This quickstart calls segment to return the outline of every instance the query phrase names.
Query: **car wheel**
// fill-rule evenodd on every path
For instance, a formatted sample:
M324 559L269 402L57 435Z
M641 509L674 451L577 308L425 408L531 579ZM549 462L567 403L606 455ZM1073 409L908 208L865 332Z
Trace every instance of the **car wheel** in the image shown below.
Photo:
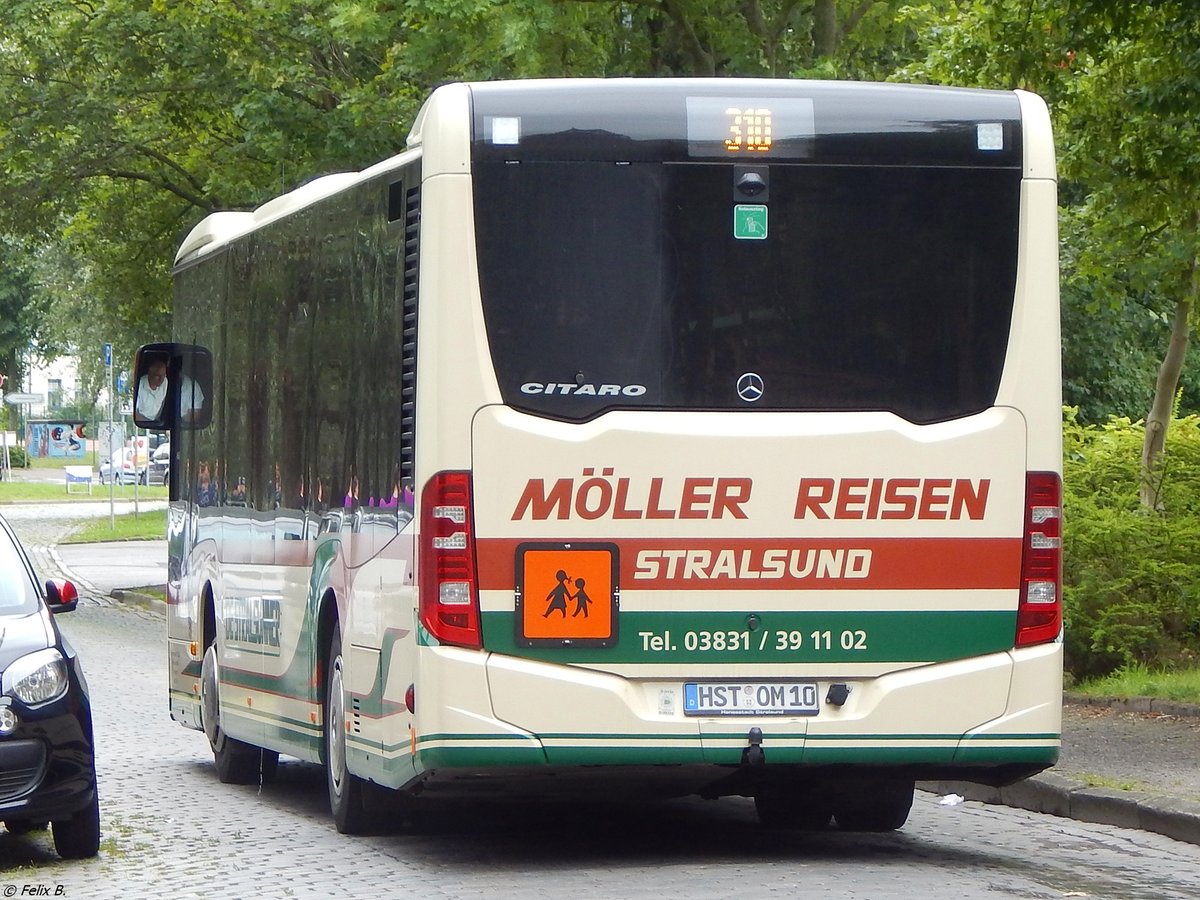
M273 779L278 766L278 752L257 747L228 736L221 727L220 713L217 647L215 641L208 646L202 663L201 684L201 701L203 726L213 752L216 771L220 782L230 784L265 784Z
M100 840L100 819L98 795L93 785L93 795L90 804L68 819L52 821L52 832L55 848L62 859L79 859L97 856Z
M340 632L335 628L330 647L326 684L324 732L325 738L325 770L331 810L338 832L345 834L364 834L373 827L373 817L369 814L365 801L368 784L347 770L346 755L344 663L342 654Z

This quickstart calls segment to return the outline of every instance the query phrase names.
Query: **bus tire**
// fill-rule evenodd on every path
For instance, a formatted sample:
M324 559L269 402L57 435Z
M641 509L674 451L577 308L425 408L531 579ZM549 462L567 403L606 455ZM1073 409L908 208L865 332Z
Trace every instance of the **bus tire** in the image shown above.
M816 831L827 829L834 813L826 799L808 795L805 791L774 788L767 788L754 795L755 809L761 825L768 828Z
M363 834L371 829L374 820L365 803L368 784L348 770L346 758L346 739L344 669L340 630L335 624L331 640L328 659L324 711L325 772L331 811L338 832L344 834Z
M887 780L871 785L871 789L840 798L836 802L834 814L839 828L846 831L867 832L884 832L899 829L905 824L913 802L914 780Z
M219 684L219 667L216 642L212 641L206 649L202 665L201 682L201 698L203 726L213 752L216 771L220 782L228 784L264 784L274 779L278 762L278 753L260 748L230 737L222 729L220 719Z

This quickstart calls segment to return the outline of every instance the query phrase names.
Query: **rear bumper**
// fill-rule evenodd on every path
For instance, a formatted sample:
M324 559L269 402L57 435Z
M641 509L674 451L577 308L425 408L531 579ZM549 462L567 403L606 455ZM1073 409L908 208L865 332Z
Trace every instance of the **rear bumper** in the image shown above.
M965 660L915 667L872 678L826 677L787 673L788 677L815 681L823 698L833 682L850 685L849 699L840 707L827 703L813 716L690 717L681 711L682 680L634 677L443 647L421 647L423 669L438 676L419 679L416 755L417 771L473 770L550 767L564 771L576 766L696 768L690 781L711 781L742 765L751 729L760 729L766 767L783 776L782 767L799 771L889 771L920 779L951 777L994 784L1007 783L1055 764L1060 747L1062 646L1056 643Z

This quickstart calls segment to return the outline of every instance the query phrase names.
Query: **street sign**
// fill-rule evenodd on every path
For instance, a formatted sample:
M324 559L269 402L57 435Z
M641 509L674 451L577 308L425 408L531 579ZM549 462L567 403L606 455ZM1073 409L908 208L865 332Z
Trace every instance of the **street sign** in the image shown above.
M103 348L103 360L105 366L112 366L112 343L104 343Z
M123 423L100 423L97 438L100 452L111 457L117 455L118 461L125 442Z
M8 393L4 398L6 402L13 405L39 403L44 401L44 396L36 393Z

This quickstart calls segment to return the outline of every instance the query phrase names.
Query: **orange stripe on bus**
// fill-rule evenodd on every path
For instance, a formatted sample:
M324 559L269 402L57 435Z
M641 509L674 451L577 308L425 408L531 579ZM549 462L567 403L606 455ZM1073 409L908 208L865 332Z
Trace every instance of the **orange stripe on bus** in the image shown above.
M610 541L618 546L620 557L619 586L624 590L931 590L1010 589L1018 588L1022 543L1019 537L1007 538L900 538L793 541L769 539L735 540L640 540ZM484 590L513 590L516 584L515 555L520 539L477 539L476 549L480 588Z

